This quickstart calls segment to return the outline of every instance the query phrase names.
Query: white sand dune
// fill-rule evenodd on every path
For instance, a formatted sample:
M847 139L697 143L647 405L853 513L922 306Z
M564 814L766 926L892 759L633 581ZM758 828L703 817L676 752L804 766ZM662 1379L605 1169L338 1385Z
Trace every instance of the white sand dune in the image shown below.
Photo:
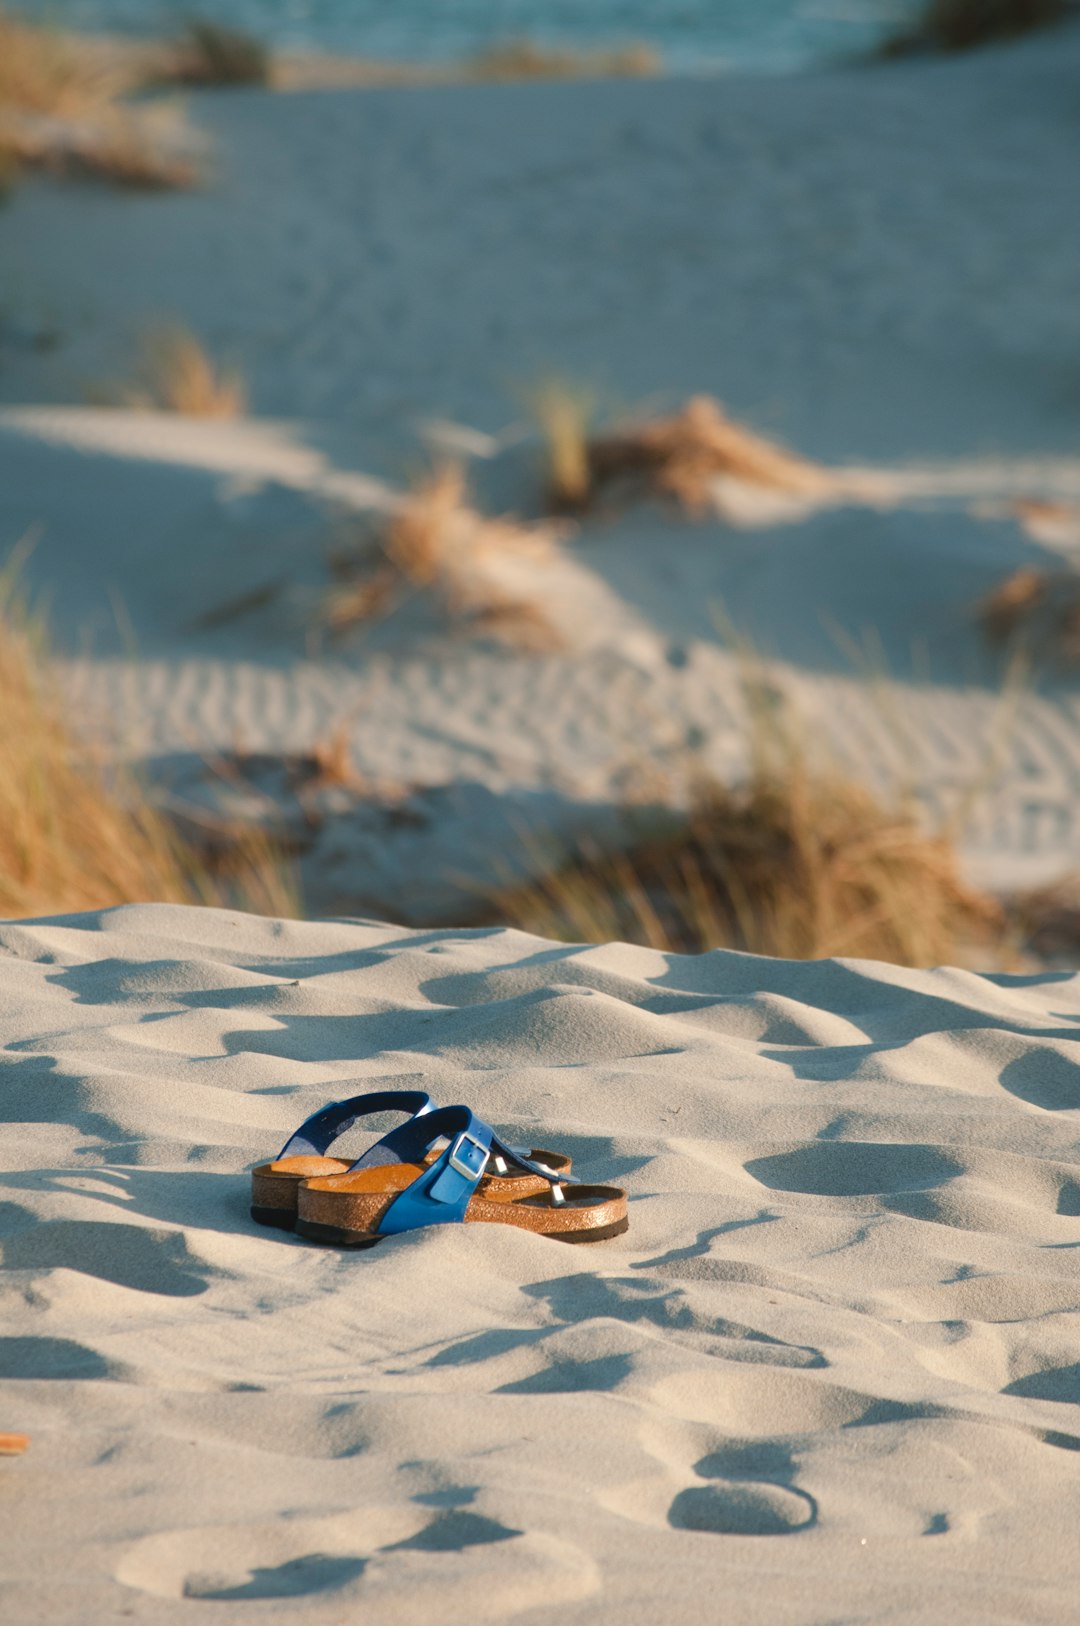
M15 1622L284 1620L406 1622L489 1619L774 1622L1066 1622L1075 1614L1080 1502L1080 978L902 971L867 962L783 963L722 952L688 959L622 946L571 948L511 932L415 932L362 923L281 923L222 912L139 905L106 913L0 926L4 1136L0 1427L32 1434L28 1456L0 1463L3 1618ZM572 1151L579 1176L627 1186L630 1233L586 1251L488 1225L418 1232L357 1256L320 1249L248 1221L246 1173L313 1107L357 1088L422 1082L443 1102L463 1098L513 1136Z
M492 863L522 864L521 831L605 831L642 761L736 769L746 753L739 664L716 631L726 618L770 655L808 733L873 781L911 785L935 815L969 809L961 846L972 869L996 886L1051 880L1080 865L1080 716L1075 672L1050 667L1005 728L1004 666L975 628L976 602L1012 569L1075 562L1080 485L1075 124L1080 31L1070 29L969 58L770 79L462 87L275 95L250 90L193 97L192 118L214 138L218 172L203 193L142 199L28 184L0 215L5 287L0 333L0 548L39 534L26 581L48 595L76 716L109 727L180 801L232 805L237 792L198 767L203 755L300 753L342 727L365 779L413 791L403 811L335 803L303 864L314 912L399 910L411 920L458 918ZM585 380L614 404L666 406L702 389L808 456L857 470L868 501L796 518L778 509L754 531L719 522L696 526L652 509L586 525L560 565L536 572L531 591L566 636L567 652L541 660L499 651L448 627L420 604L340 646L317 635L326 553L341 524L389 502L418 453L417 430L475 453L479 496L495 512L535 504L537 471L514 437L520 390L555 372ZM123 376L140 332L161 319L185 321L251 379L254 422L218 425L72 406L88 385ZM1011 507L1022 499L1072 509L1027 528ZM764 517L727 493L727 520ZM248 803L266 805L258 773Z
M1071 358L1080 336L1073 271L1080 228L1073 207L1077 31L1065 30L1008 48L950 60L797 76L477 86L278 95L240 90L191 98L191 118L216 141L217 176L202 194L136 200L29 188L15 197L3 221L7 321L33 343L11 343L0 385L4 403L71 402L87 384L123 375L140 326L163 318L186 321L249 372L257 412L346 428L368 445L412 417L450 416L492 431L503 423L509 392L557 369L584 378L625 404L708 389L807 453L831 461L1074 452L1077 418Z
M525 589L565 636L566 650L540 659L466 635L417 602L356 638L337 642L319 631L319 605L328 588L324 557L336 527L395 501L391 487L316 450L300 428L256 422L219 426L144 414L44 408L0 410L0 454L15 474L0 496L8 536L38 535L25 575L46 593L74 714L144 762L178 805L284 820L309 849L302 863L311 912L388 912L417 922L460 919L493 880L492 853L506 873L543 863L554 842L617 831L626 793L650 762L678 781L689 759L729 776L746 763L745 662L724 641L728 625L755 644L809 737L846 770L882 786L912 788L934 819L956 820L968 868L993 887L1047 883L1080 866L1080 724L1075 673L1051 665L1039 684L1008 692L1007 663L982 637L975 608L1000 580L1021 566L1059 568L1069 546L1036 540L1002 504L1032 491L1080 497L1080 459L1011 464L1007 459L876 472L887 506L840 505L762 530L684 521L649 507L585 524L555 562L532 565ZM396 787L393 798L341 795L325 800L320 827L262 768L345 729L356 769L369 788ZM529 497L518 457L486 464L481 477Z
M791 78L193 97L192 118L214 138L218 172L204 193L147 199L28 183L0 214L0 551L36 535L25 579L48 596L73 715L140 759L180 802L259 806L282 761L344 725L370 798L335 791L307 859L311 908L451 921L499 860L523 863L522 831L608 830L644 766L677 779L689 758L731 774L747 749L739 658L717 633L726 620L757 642L812 739L871 780L912 785L935 813L968 812L962 850L987 883L1046 880L1080 863L1080 706L1075 673L1048 666L1036 688L1003 702L1004 661L979 636L974 606L1010 570L1075 561L1080 462L1076 30L971 58ZM33 1435L26 1458L0 1461L0 1616L14 1626L116 1621L596 1622L1060 1626L1076 1616L1080 1498L1080 978L1062 973L1014 977L551 944L521 934L276 921L147 905L90 916L0 925L0 1428ZM422 434L469 454L485 506L532 510L538 481L517 427L517 390L561 371L621 404L667 406L703 389L806 455L859 473L848 504L797 515L725 497L725 519L694 525L650 506L591 521L532 587L568 646L541 660L462 635L419 602L349 644L318 637L326 549L341 527L394 502ZM491 1226L444 1228L344 1256L250 1224L246 1175L314 1105L360 1088L420 1083L522 1139L571 1151L580 1177L628 1187L630 1234L588 1251ZM184 320L251 379L254 419L222 425L70 405L128 368L139 332L160 320ZM249 787L204 767L204 757L242 760Z

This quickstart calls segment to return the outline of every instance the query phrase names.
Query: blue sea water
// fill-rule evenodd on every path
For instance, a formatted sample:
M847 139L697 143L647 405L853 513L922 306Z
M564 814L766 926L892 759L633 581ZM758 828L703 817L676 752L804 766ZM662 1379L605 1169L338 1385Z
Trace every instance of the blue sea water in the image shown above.
M729 69L746 72L785 72L865 50L919 8L919 0L202 0L44 0L24 0L13 8L72 27L102 28L135 33L174 32L195 13L247 31L278 47L309 48L411 61L447 61L508 39L526 36L541 43L587 48L642 40L659 49L669 70L694 73Z

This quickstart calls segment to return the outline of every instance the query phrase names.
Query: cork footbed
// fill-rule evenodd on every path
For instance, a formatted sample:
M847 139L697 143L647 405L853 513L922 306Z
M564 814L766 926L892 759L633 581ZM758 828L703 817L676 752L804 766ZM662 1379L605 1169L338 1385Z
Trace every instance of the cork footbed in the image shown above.
M297 1208L297 1193L302 1181L316 1177L341 1175L351 1169L353 1161L309 1154L282 1158L256 1167L252 1172L251 1207L263 1211L270 1210L295 1215ZM505 1190L518 1193L545 1190L548 1183L522 1170L516 1174L508 1171L507 1175L484 1174L480 1188L486 1192ZM558 1174L569 1174L573 1163L570 1157L541 1149L533 1149L528 1154L531 1160L541 1162Z
M554 1202L547 1182L540 1191L523 1192L521 1181L482 1182L468 1203L464 1216L465 1222L510 1224L542 1234L576 1239L597 1231L608 1237L627 1229L626 1194L617 1187L574 1185L565 1188L565 1200L561 1204ZM378 1224L396 1196L424 1172L420 1164L395 1164L306 1181L299 1189L297 1228L302 1234L346 1243L377 1239Z
M300 1182L308 1177L346 1173L351 1166L351 1161L312 1154L285 1158L258 1166L252 1171L251 1188L251 1204L253 1208L285 1210L294 1214L296 1210L296 1195Z

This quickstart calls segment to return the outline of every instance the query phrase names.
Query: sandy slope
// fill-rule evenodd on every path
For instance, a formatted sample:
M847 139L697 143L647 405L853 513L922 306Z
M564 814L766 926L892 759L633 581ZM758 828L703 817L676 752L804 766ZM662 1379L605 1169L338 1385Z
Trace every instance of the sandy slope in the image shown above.
M280 758L345 725L359 771L398 798L389 812L337 798L307 860L311 908L461 918L461 879L491 881L490 853L518 861L522 831L605 827L644 757L675 766L691 751L729 773L745 751L737 665L716 634L723 614L771 654L811 733L871 778L912 783L936 813L980 790L964 840L970 863L996 883L1052 878L1079 863L1080 728L1075 674L1050 671L1002 746L1002 665L980 642L972 607L1004 573L1075 553L1076 534L1035 540L1005 510L1018 497L1080 504L1075 128L1079 30L971 58L783 79L501 86L275 96L247 91L193 98L192 117L215 138L218 173L203 194L148 199L27 185L0 217L4 267L0 389L0 548L39 531L27 579L48 592L78 716L107 723L184 803L236 803L235 783L207 782L199 759L237 750ZM364 638L335 647L312 637L334 527L376 506L418 456L417 424L448 416L467 426L477 483L492 508L529 508L536 475L515 437L516 389L554 370L592 381L617 402L672 401L704 388L813 457L871 464L885 509L846 507L743 532L648 511L586 527L559 569L538 574L530 589L565 632L568 654L537 662L451 634L418 606ZM184 319L250 374L255 422L205 425L58 404L127 369L138 331L161 317ZM204 619L258 588L277 588L275 601L214 629ZM245 763L256 809L277 781ZM865 671L896 680L884 704Z
M553 367L590 378L624 401L710 388L814 455L833 460L1074 449L1080 418L1071 359L1080 342L1075 290L1075 76L1080 34L1073 30L965 59L780 78L541 84L275 95L240 90L192 98L191 115L217 142L217 177L205 193L145 199L26 189L3 219L6 307L20 334L40 329L60 342L45 353L13 345L0 384L5 402L70 401L81 385L115 375L141 322L177 316L235 352L253 378L256 411L397 439L409 415L451 414L489 430L503 424L511 390Z
M863 962L795 965L721 953L690 960L622 946L575 949L512 933L407 932L366 923L280 924L222 912L144 906L1 928L4 1137L0 1428L29 1430L31 1453L0 1464L3 1617L14 1622L301 1620L695 1621L1063 1622L1074 1617L1080 1502L1080 1161L1080 979L907 972ZM244 1171L312 1107L361 1082L421 1079L446 1102L463 1097L514 1135L570 1149L582 1176L624 1182L632 1197L628 1236L588 1251L484 1226L422 1233L346 1257L250 1225Z
M1080 510L1080 458L1005 459L874 470L881 506L840 506L743 531L723 521L695 524L648 507L585 524L556 563L535 566L524 587L565 638L564 651L538 659L452 629L418 601L356 638L339 642L318 631L319 603L329 587L323 556L340 527L388 504L389 486L317 449L304 427L262 421L223 426L125 412L44 407L0 410L0 459L14 477L0 492L8 536L39 536L25 575L46 593L76 716L143 760L177 805L284 820L305 846L305 891L311 913L391 913L416 922L462 919L494 874L542 862L554 839L617 830L627 794L678 795L688 760L730 777L746 761L745 664L727 644L730 625L772 660L772 677L805 735L853 774L915 790L936 820L956 818L966 860L979 879L998 886L1052 881L1079 864L1080 715L1075 674L1053 669L1010 694L1007 662L984 643L974 608L1002 578L1023 565L1059 567L1070 543L1034 540L1004 506L1035 491ZM343 726L363 789L320 798L320 827L282 784L281 756L302 753ZM495 510L534 495L527 461L507 450L477 468ZM222 608L264 588L272 602L216 622Z

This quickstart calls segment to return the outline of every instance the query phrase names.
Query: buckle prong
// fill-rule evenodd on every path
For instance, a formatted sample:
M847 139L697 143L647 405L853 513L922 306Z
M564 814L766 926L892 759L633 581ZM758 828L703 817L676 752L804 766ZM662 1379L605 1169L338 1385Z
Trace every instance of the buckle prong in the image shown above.
M490 1156L490 1149L480 1140L466 1131L459 1134L448 1155L448 1165L462 1176L475 1184L481 1178ZM480 1166L475 1170L462 1160L459 1154L465 1142L471 1144L482 1154Z

